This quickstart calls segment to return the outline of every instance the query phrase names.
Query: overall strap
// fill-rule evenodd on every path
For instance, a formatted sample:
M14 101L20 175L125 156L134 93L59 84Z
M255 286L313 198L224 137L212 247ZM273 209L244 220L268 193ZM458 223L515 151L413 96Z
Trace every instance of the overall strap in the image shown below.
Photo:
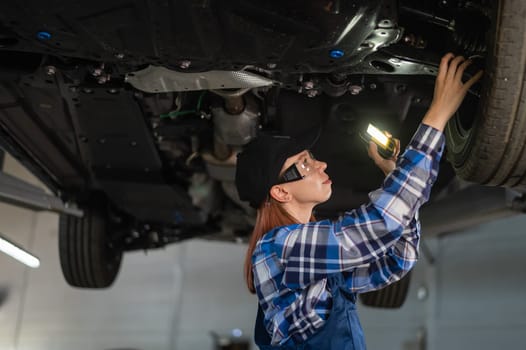
M254 334L254 339L256 344L260 345L270 345L271 341L271 338L266 329L264 325L264 314L261 307L258 302L258 307L256 320Z

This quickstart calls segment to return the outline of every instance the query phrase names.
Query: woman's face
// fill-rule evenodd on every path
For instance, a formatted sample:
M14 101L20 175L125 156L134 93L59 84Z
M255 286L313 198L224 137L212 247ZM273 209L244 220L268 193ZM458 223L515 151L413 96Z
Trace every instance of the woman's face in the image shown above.
M292 195L295 201L301 204L311 204L315 205L327 201L330 197L332 192L331 181L329 177L324 171L327 167L327 163L314 159L311 153L307 149L291 157L287 158L281 170L281 176L292 171L296 174L299 174L302 178L298 180L281 184L286 187ZM297 171L288 169L295 166Z

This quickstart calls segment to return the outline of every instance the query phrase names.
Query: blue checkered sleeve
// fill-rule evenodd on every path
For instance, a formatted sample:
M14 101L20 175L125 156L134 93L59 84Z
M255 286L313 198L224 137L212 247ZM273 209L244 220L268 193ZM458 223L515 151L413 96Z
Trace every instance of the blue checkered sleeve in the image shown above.
M396 242L393 247L377 260L369 263L358 266L351 270L342 272L347 286L351 292L362 293L379 289L384 287L401 279L414 265L418 259L419 254L420 222L415 217L408 226L403 229L401 237Z
M439 161L443 150L444 138L443 134L437 130L425 125L421 125L404 153L400 158L394 171L387 176L381 188L369 194L370 202L354 210L347 212L335 221L324 220L294 227L290 226L278 231L275 236L274 247L284 268L283 283L290 289L302 288L325 277L331 273L353 270L360 266L374 263L377 267L369 267L369 278L379 281L367 285L363 280L365 274L361 270L353 288L357 290L374 289L389 281L390 272L401 269L405 271L410 268L416 259L415 244L418 244L418 230L415 222L415 229L406 230L414 219L420 206L428 200L431 187L437 177ZM400 239L408 231L408 237Z

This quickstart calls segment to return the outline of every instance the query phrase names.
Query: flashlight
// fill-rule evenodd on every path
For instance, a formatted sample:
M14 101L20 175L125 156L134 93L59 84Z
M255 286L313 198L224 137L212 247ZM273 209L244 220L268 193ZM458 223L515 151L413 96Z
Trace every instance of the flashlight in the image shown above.
M369 124L365 134L360 133L360 135L365 142L369 144L369 141L373 141L378 147L378 152L383 158L388 159L392 158L394 154L395 150L395 141L390 137L389 137L382 131L371 124Z

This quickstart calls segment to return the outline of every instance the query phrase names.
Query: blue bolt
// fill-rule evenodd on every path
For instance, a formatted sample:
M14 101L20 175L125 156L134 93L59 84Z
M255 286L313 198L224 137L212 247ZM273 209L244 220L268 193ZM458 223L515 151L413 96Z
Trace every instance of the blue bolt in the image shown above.
M344 52L343 51L338 49L335 49L330 51L330 57L337 59L342 57L344 56Z
M41 40L47 40L51 39L51 34L49 32L45 31L39 31L37 34L37 38Z

